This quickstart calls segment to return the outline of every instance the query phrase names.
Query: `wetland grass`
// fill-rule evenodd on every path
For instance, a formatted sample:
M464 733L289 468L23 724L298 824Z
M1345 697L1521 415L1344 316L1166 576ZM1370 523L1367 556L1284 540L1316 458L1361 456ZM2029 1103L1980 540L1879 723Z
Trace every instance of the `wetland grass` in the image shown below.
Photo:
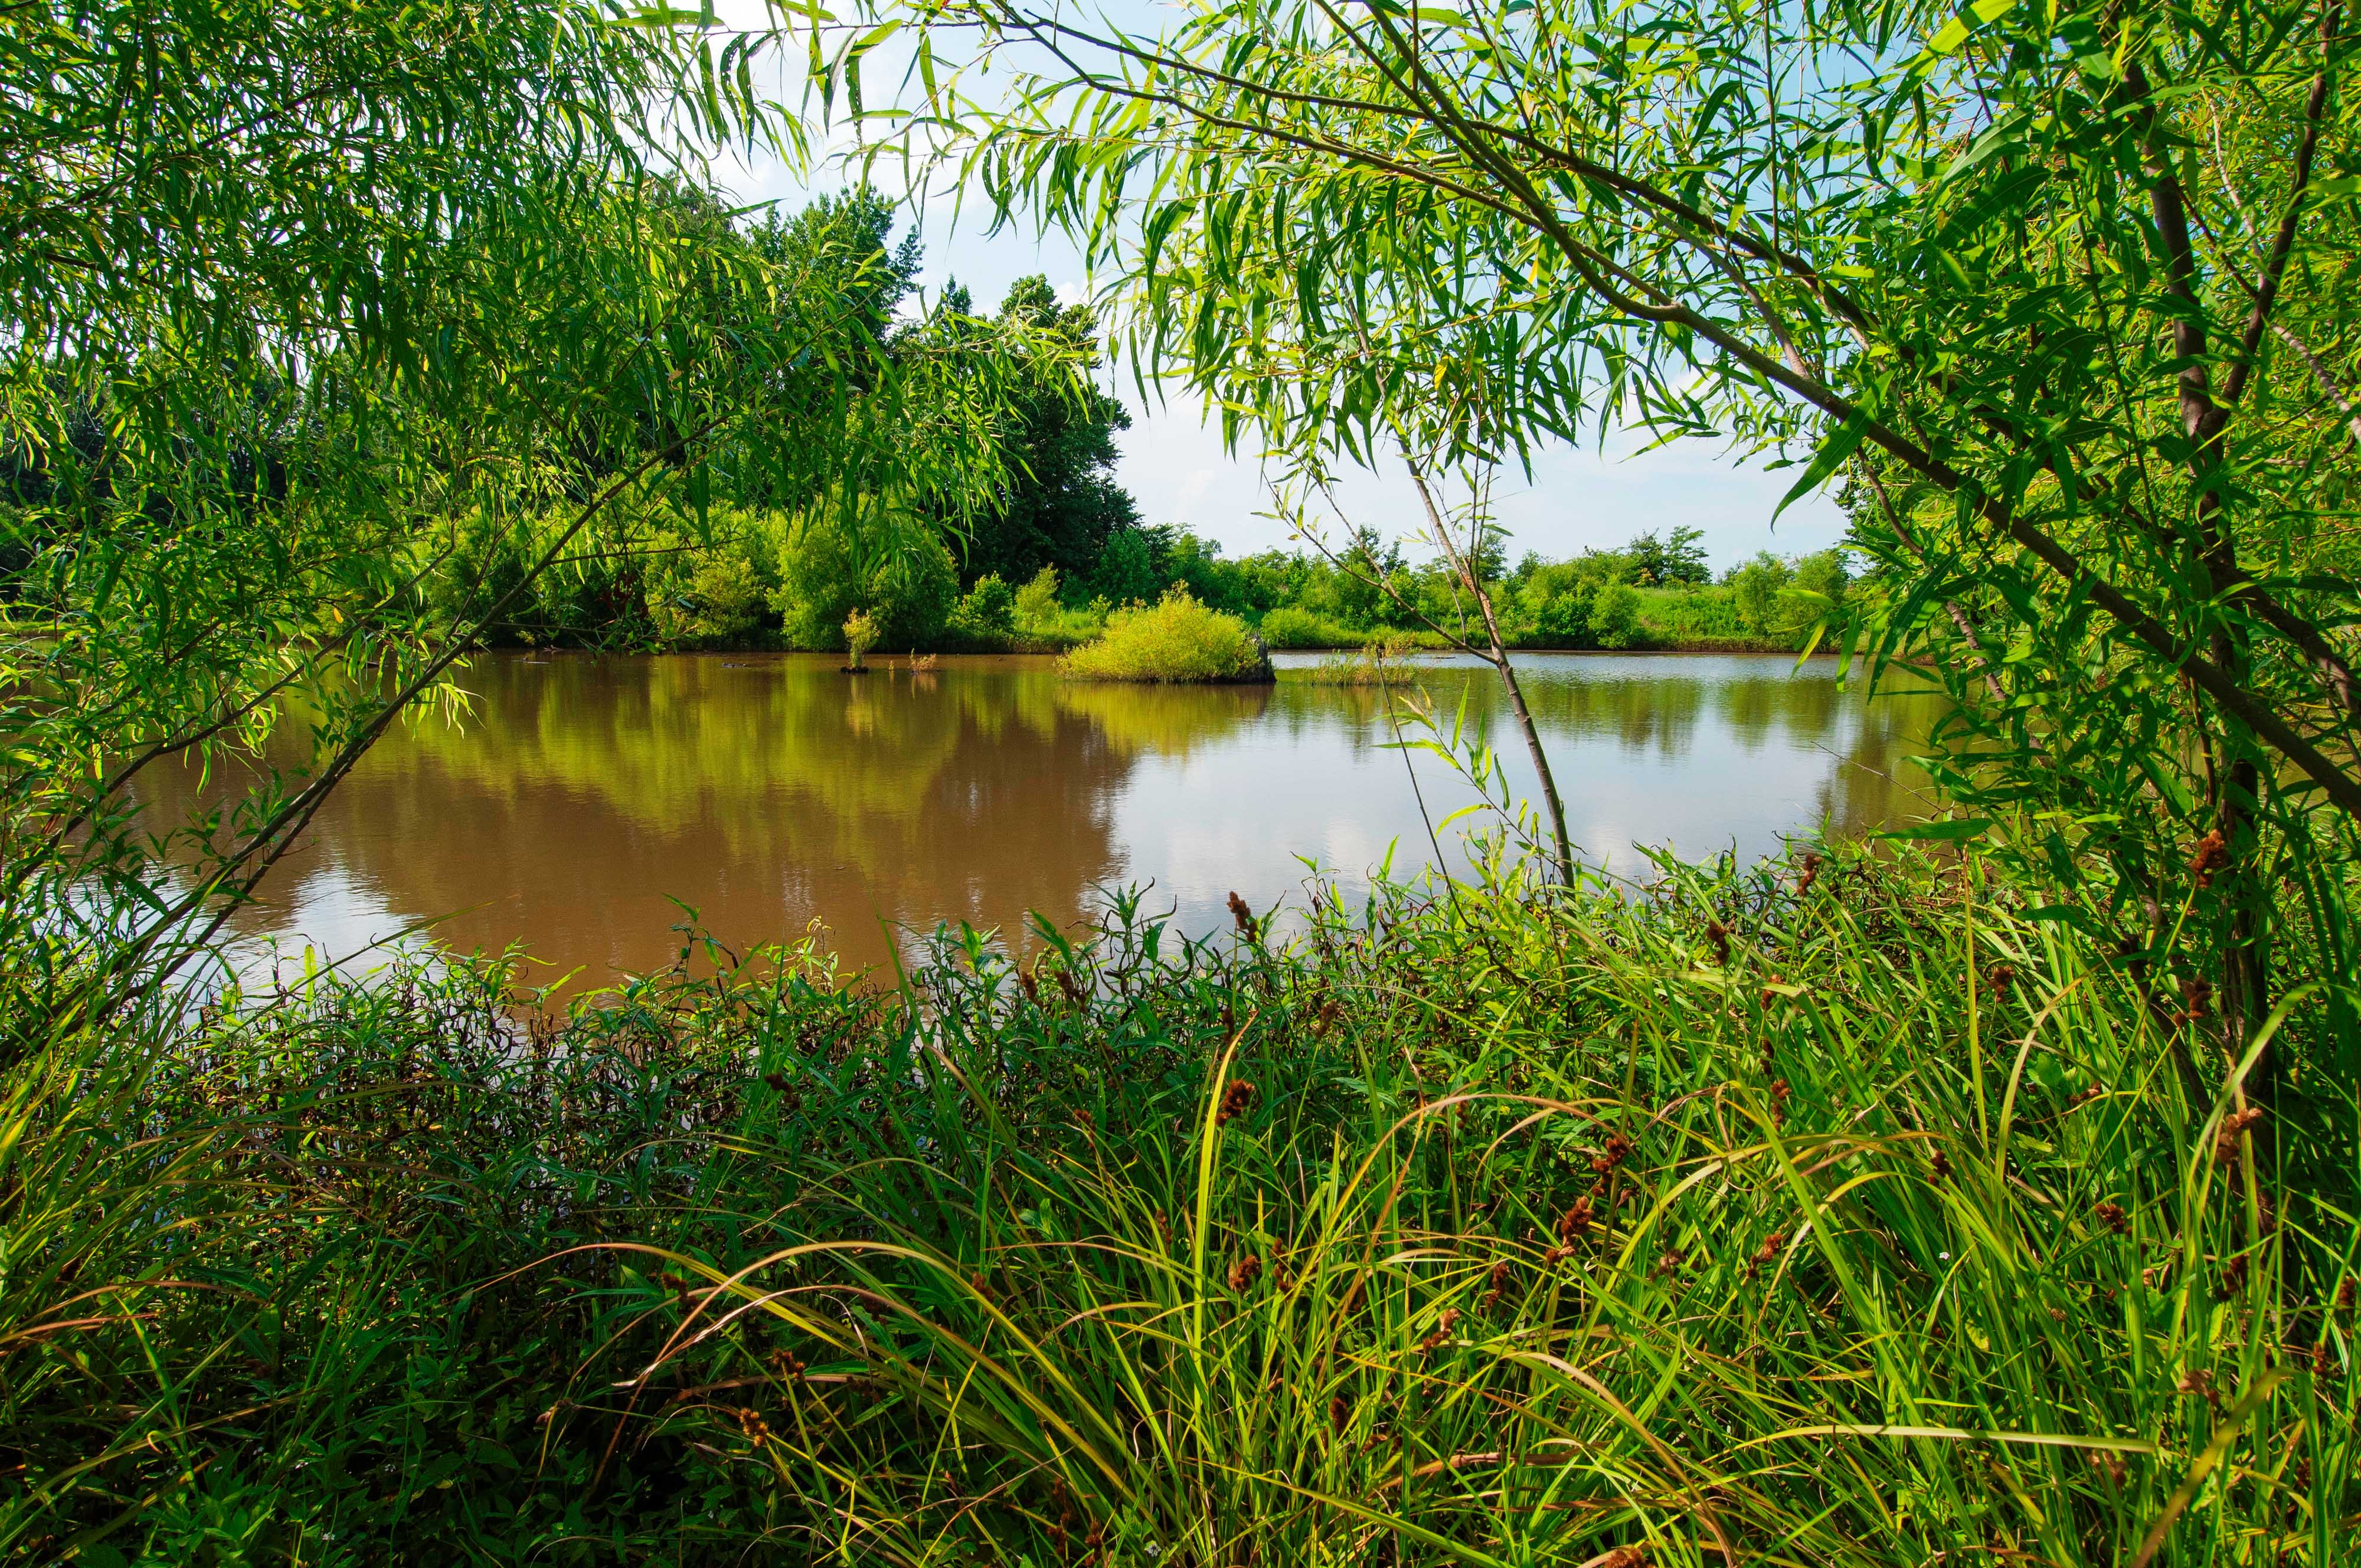
M1091 941L1046 935L1024 965L973 933L944 933L895 991L846 990L808 949L739 963L694 943L676 969L519 1025L503 967L332 983L219 1011L168 1048L82 1035L16 1066L0 1136L8 1338L0 1343L0 1548L32 1560L390 1562L791 1561L861 1564L1936 1563L1966 1555L2059 1563L2336 1563L2354 1517L2352 1114L2327 1014L2301 998L2277 1027L2299 1070L2271 1117L2246 1102L2176 984L2125 964L1977 859L1886 861L1843 850L1744 872L1672 868L1650 898L1494 882L1382 890L1350 915L1327 893L1284 943L1249 912L1219 941L1184 942L1121 899Z

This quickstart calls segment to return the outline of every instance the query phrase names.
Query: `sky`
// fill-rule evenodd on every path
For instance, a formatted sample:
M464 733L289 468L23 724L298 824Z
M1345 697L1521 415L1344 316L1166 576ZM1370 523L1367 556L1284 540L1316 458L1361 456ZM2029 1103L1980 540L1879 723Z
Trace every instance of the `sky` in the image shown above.
M1795 475L1744 466L1714 443L1692 440L1642 453L1643 437L1610 435L1603 449L1554 444L1538 453L1531 477L1510 469L1499 476L1495 516L1508 533L1510 559L1529 550L1552 558L1620 545L1641 532L1696 528L1717 572L1767 550L1784 556L1817 552L1841 540L1844 519L1828 495L1803 499L1771 521ZM1257 451L1229 452L1184 391L1143 400L1127 367L1109 367L1107 384L1131 412L1132 428L1119 435L1118 481L1131 494L1143 522L1183 526L1235 556L1272 548L1301 548L1277 517ZM1041 273L1069 302L1093 298L1098 286L1063 237L1011 230L991 235L980 203L961 212L949 192L905 207L925 249L919 287L929 300L953 280L969 288L978 309L991 310L1016 279ZM1326 527L1332 543L1345 523L1412 543L1424 522L1418 497L1399 473L1356 474L1338 488L1340 512ZM845 181L829 167L807 179L773 157L758 155L719 163L714 174L741 204L776 200L786 211ZM891 77L873 63L867 80L879 84Z

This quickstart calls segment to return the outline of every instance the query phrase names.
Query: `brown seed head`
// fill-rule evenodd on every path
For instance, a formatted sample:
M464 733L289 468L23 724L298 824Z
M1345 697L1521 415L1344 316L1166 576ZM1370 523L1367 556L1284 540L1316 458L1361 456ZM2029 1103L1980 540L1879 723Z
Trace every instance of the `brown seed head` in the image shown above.
M1256 1086L1251 1080L1232 1080L1225 1087L1216 1115L1216 1125L1225 1125L1248 1109L1257 1092Z
M1938 1180L1949 1180L1953 1174L1953 1169L1944 1151L1938 1147L1932 1151L1929 1160L1929 1168L1932 1174Z
M1348 1424L1350 1417L1350 1406L1341 1394L1331 1398L1329 1412L1333 1431L1341 1433Z
M2196 844L2188 865L2200 889L2210 887L2214 872L2227 866L2230 861L2229 850L2223 835L2218 829L2210 832Z
M2185 1003L2182 1016L2184 1023L2208 1017L2213 988L2210 981L2200 977L2191 977L2183 981L2181 988Z
M1235 890L1227 894L1227 906L1233 916L1238 933L1251 938L1257 934L1257 921L1250 907Z
M741 1408L736 1413L738 1422L743 1434L755 1445L760 1446L769 1442L773 1435L760 1412L751 1408Z
M1554 1232L1562 1242L1570 1247L1586 1234L1594 1221L1595 1212L1591 1199L1584 1198L1579 1200L1561 1216Z
M2226 1165L2236 1158L2239 1153L2241 1137L2263 1119L2264 1112L2258 1107L2249 1107L2225 1115L2218 1129L2215 1148L2217 1162Z
M1730 932L1718 919L1708 923L1706 934L1715 951L1717 965L1726 969L1730 962Z
M2014 966L2005 962L1998 962L1991 966L1987 972L1987 981L1993 991L2004 992L2013 987L2016 979L2016 971Z
M1593 1157L1590 1163L1593 1172L1602 1175L1612 1172L1629 1157L1632 1146L1629 1138L1619 1133L1609 1135L1600 1152Z
M1262 1262L1257 1255L1248 1254L1232 1266L1228 1272L1228 1285L1233 1292L1243 1293L1250 1289L1258 1278L1262 1269Z
M2118 1235L2128 1234L2128 1220L2126 1212L2121 1206L2111 1201L2103 1201L2095 1206L2092 1212L2096 1220Z
M2348 1275L2341 1283L2335 1299L2337 1307L2349 1314L2355 1310L2356 1299L2356 1280Z

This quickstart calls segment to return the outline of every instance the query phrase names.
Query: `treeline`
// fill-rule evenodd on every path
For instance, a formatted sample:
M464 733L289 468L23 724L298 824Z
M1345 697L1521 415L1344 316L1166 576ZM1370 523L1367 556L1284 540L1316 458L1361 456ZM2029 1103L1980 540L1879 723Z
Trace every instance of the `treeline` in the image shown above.
M1830 550L1790 561L1764 554L1714 578L1695 529L1642 532L1619 550L1591 550L1557 561L1527 552L1510 567L1498 544L1479 554L1475 564L1507 642L1535 649L1791 648L1843 600L1850 577L1841 551ZM1432 644L1452 638L1482 641L1480 613L1465 582L1441 559L1411 565L1400 549L1365 529L1332 555L1269 551L1230 563L1203 542L1184 533L1166 542L1161 567L1199 598L1255 620L1266 641L1279 648L1340 647L1400 637Z
M1390 640L1441 646L1454 636L1480 641L1479 613L1466 586L1442 560L1411 565L1400 547L1365 531L1334 554L1271 550L1235 559L1188 530L1138 524L1123 493L1088 471L1087 512L1070 489L1038 485L1017 499L1026 518L1060 518L1065 528L1005 527L995 537L920 527L890 556L863 552L862 500L836 491L797 512L718 508L702 530L616 520L617 541L536 580L495 635L503 641L672 649L841 650L845 618L858 609L874 617L884 650L1036 651L1066 649L1103 630L1111 611L1182 588L1202 604L1243 618L1275 649L1342 648ZM1529 553L1509 566L1495 549L1477 564L1506 641L1525 649L1792 649L1842 604L1852 579L1840 549L1785 560L1766 553L1714 576L1693 529L1677 529L1557 561ZM522 572L561 517L519 526L477 520L461 526L441 582L456 598ZM1102 537L1093 557L1075 557L1093 532Z
M585 496L633 451L590 455L568 486L528 488L430 524L423 590L440 622L464 625L478 606L500 605L482 631L492 643L663 649L840 650L853 610L873 618L884 650L1064 650L1097 633L1113 610L1184 587L1202 603L1243 618L1274 648L1334 648L1399 638L1434 644L1475 630L1477 612L1465 584L1440 560L1411 565L1400 546L1363 529L1334 553L1270 550L1234 560L1188 529L1146 523L1113 475L1127 413L1090 375L1102 364L1093 310L1060 302L1045 277L1019 279L987 316L956 283L921 312L911 310L922 255L915 235L895 238L895 209L874 192L860 189L747 225L684 193L672 197L673 219L705 244L825 278L840 306L829 315L832 334L881 366L957 353L990 330L1058 346L999 389L997 483L982 504L955 509L906 475L856 472L784 484L756 456L720 465L701 510L611 504L570 537ZM1842 598L1849 574L1835 550L1793 561L1763 554L1715 580L1693 528L1557 561L1528 553L1511 566L1497 541L1476 560L1507 641L1523 649L1792 648Z

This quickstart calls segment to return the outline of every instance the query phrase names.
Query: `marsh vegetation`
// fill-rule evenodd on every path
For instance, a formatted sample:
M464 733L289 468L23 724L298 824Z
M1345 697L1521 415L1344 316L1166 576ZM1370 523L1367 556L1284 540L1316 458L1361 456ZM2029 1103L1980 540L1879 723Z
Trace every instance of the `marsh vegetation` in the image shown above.
M2353 17L2342 0L2171 5L1445 7L1191 0L1150 36L1005 0L782 9L742 29L706 13L447 1L26 0L0 20L0 1552L82 1563L737 1561L1100 1567L2046 1563L2330 1568L2356 1539L2356 181ZM919 712L917 649L1066 649L1081 674L1235 678L1262 642L1449 647L1499 684L1494 730L1415 687L1328 690L1411 779L1438 869L1384 863L1185 922L1117 886L1085 918L940 926L857 977L820 938L684 927L668 962L560 996L522 950L225 981L227 938L368 780L368 763L468 747L470 663L491 646L825 650L829 754L784 682L739 746L719 709L625 726L644 746L520 729L579 797L642 814L788 774L928 853L961 829L917 792L968 731L924 730L934 764L863 739ZM1514 649L1728 640L1835 650L1853 687L1937 686L1916 820L1754 856L1604 868L1578 854L1585 791ZM1705 572L1693 538L1512 565L1494 499L1554 442L1714 438L1843 508L1842 552ZM1114 488L1111 361L1200 406L1265 472L1300 552L1230 562ZM1058 680L1026 698L1089 743L1034 796L1010 884L1080 841L1126 741L1186 750L1213 706L1279 709L1305 691ZM918 252L866 178L892 170L1071 241L1100 296L917 294ZM793 213L743 211L713 160L753 152L811 171L829 148L845 192ZM1419 504L1417 561L1349 513L1347 475L1378 467ZM777 815L718 811L741 879L776 877ZM1004 761L1038 729L999 707Z

